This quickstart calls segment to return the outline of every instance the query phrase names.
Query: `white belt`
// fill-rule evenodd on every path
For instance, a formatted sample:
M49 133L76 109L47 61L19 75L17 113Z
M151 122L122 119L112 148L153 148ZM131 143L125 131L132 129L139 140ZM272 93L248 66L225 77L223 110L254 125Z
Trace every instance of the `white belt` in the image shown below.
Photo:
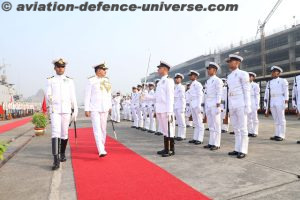
M280 97L284 96L284 94L271 94L271 97Z
M239 92L229 92L229 94L227 95L232 96L236 96L243 95L243 93L241 92L237 93Z

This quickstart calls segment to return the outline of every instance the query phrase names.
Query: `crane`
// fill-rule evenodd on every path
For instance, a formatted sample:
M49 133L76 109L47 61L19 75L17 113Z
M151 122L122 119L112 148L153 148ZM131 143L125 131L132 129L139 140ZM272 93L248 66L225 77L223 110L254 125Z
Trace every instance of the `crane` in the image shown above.
M256 36L256 38L258 34L260 31L261 39L261 62L263 69L263 77L265 77L266 73L266 63L265 46L265 34L264 30L265 26L272 16L282 2L284 0L278 0L270 12L262 23L261 24L259 20L259 22L257 31Z

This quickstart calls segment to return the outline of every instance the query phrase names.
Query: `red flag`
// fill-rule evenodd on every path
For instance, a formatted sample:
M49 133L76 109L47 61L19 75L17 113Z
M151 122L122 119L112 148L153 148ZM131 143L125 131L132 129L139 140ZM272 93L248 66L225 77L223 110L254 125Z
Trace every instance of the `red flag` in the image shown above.
M45 115L47 112L47 108L45 95L43 100L42 107L42 111Z

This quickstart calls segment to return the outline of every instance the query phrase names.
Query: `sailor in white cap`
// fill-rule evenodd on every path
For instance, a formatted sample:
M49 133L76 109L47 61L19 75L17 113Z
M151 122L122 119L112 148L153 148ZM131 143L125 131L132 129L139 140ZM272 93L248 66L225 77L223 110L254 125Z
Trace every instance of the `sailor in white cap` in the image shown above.
M292 94L292 104L293 106L296 110L298 117L299 120L300 118L300 98L299 100L300 96L300 75L296 76L295 76L293 85ZM297 144L300 144L300 141L297 141Z
M48 78L48 82L46 92L46 97L50 107L49 110L51 120L52 138L52 153L54 157L54 162L52 168L54 171L60 167L60 162L66 161L65 152L68 140L68 129L71 118L72 109L73 109L72 120L76 120L78 113L78 109L75 92L75 88L73 80L67 76L64 75L65 69L67 63L64 59L60 58L53 61L55 71L57 75Z
M272 74L271 72L272 79L267 83L265 91L264 101L264 105L266 109L266 116L268 116L270 110L272 114L274 120L275 130L275 135L269 139L277 141L281 141L285 138L286 128L285 109L287 108L288 104L289 95L288 84L287 80L279 77L282 72L283 72L282 68L281 68L277 66L272 66L271 68Z
M168 157L175 154L175 149L174 144L175 146L174 138L175 134L175 130L174 107L174 83L173 79L169 78L168 75L171 66L164 62L162 60L158 66L158 72L161 78L157 85L155 97L156 116L164 136L164 149L156 153L164 157Z
M195 127L193 137L194 138L188 142L193 144L198 145L203 143L204 134L203 113L202 102L203 104L203 87L201 83L197 81L199 74L197 71L191 70L190 71L189 75L191 82L192 80L191 85L189 90L190 96L190 104L192 113L193 123Z
M222 106L221 113L221 133L227 133L229 129L229 124L230 120L229 116L228 101L228 92L227 79L225 78L221 78L222 82L223 82L222 97L222 103L221 108Z
M111 113L112 106L111 91L111 84L109 80L106 76L107 69L109 69L105 66L105 62L100 64L93 67L95 71L95 76L91 76L88 80L88 83L86 88L85 99L85 117L91 117L94 135L98 151L99 157L103 157L107 155L105 148L106 134L107 118L109 113Z
M114 115L114 116L113 120L117 123L120 123L120 107L121 97L120 92L116 92L116 95L115 93L113 100L112 98L113 104L113 109L112 107Z
M223 88L223 84L222 80L218 77L216 76L217 72L220 68L218 64L214 62L210 62L208 66L206 67L209 78L206 82L205 87L204 103L208 126L210 134L209 141L208 145L204 146L204 148L208 148L211 150L216 150L220 148L221 138L221 103Z
M163 135L161 127L158 120L156 120L157 128L157 130L155 134L156 135L158 136ZM158 82L159 84L160 79L156 79L155 82L155 86L157 89ZM154 114L155 116L156 119L156 113ZM156 112L156 109L155 110Z
M248 152L248 144L249 142L247 126L247 116L251 111L250 87L249 74L244 71L239 69L240 64L243 59L240 55L230 54L227 61L229 68L231 72L228 76L227 80L228 88L228 99L229 111L235 135L235 147L234 151L228 153L229 155L236 156L240 159L245 157Z
M190 98L191 100L190 91L190 84L189 82L186 86L185 96L186 100L186 108L185 112L186 122L186 127L192 127L193 125L192 116L190 102L191 104Z
M138 115L139 99L139 95L137 89L137 87L135 86L132 87L131 100L131 110L133 121L133 126L132 124L131 128L138 128Z
M260 87L258 83L254 82L256 75L254 72L249 72L249 76L251 89L251 111L248 115L248 136L251 137L257 137L258 133L259 120L258 119L258 111L260 107Z
M174 79L175 77L175 83L176 83L175 87L174 98L174 112L178 126L178 131L177 135L176 140L180 141L185 139L186 137L186 132L185 113L186 104L185 95L185 88L182 84L182 79L183 81L184 77L181 73L176 73Z
M150 100L143 98L140 99L141 105L141 107L143 119L143 127L140 129L143 131L148 131L149 129L150 122L149 118L148 109L148 104ZM142 84L143 90L143 95L147 95L148 93L148 84L144 84L144 83Z
M138 124L137 129L142 129L143 127L143 119L142 104L142 98L141 98L143 87L141 84L138 84L137 87L138 101L137 114L138 120Z
M149 88L148 94L150 97L149 101L148 99L147 102L147 106L148 112L147 112L149 116L150 122L149 128L148 132L151 133L155 133L156 131L156 120L154 116L155 112L155 90L154 92L155 84L153 82L149 82L148 84L148 88Z

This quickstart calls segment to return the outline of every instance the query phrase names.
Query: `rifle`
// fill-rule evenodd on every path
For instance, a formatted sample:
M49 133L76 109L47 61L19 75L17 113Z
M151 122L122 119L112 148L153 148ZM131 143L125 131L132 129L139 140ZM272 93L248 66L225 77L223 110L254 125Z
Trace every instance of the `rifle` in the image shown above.
M229 87L227 83L226 84L227 92L226 92L227 94L226 98L226 102L224 102L224 104L226 107L226 114L224 119L223 120L223 124L229 124L229 104L228 99L229 101L228 95L229 97L228 93L229 95Z
M270 108L271 94L270 83L271 79L268 84L268 88L269 92L268 101L267 99L268 103L267 101L267 107L265 113L265 117L269 117L270 112Z

